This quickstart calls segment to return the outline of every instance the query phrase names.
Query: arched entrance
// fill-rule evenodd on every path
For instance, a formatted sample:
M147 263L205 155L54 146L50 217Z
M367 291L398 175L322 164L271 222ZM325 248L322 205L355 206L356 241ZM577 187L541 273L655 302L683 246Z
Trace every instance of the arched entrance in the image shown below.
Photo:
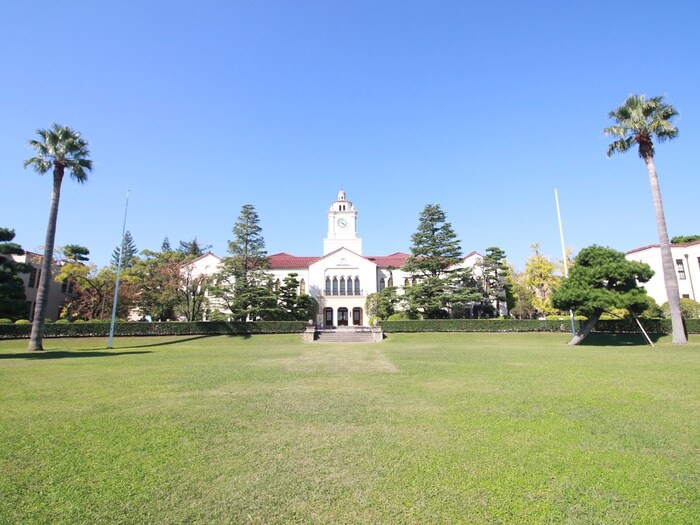
M338 326L348 326L348 309L343 307L342 307L338 309Z
M361 326L362 324L362 309L358 307L354 307L352 313L353 325L356 326Z
M325 327L329 327L333 326L333 309L331 308L325 308L324 311L324 325Z

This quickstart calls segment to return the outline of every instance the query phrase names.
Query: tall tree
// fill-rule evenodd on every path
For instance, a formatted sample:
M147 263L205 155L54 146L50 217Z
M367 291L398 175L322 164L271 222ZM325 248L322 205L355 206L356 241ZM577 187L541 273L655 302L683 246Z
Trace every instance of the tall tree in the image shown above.
M74 262L85 262L89 260L88 256L90 253L88 248L80 245L74 244L63 246L61 251L66 260Z
M24 251L19 244L11 242L15 236L14 230L0 227L0 318L8 318L14 320L26 317L26 297L23 280L18 275L30 271L29 265L16 262L11 255L24 255Z
M80 133L68 127L54 124L48 130L40 129L36 131L40 139L29 140L29 145L37 154L24 162L24 167L32 166L36 172L42 175L53 169L53 184L42 266L31 333L28 347L30 351L44 350L42 342L49 286L52 271L53 255L61 187L66 170L70 173L72 178L81 184L87 181L87 174L92 170L93 164L89 157L88 143L82 138Z
M253 205L245 204L242 209L232 231L234 238L228 244L229 257L223 259L220 270L213 277L211 292L231 313L234 318L240 321L271 318L278 315L277 299L273 293L271 277L267 271L269 263L258 215Z
M154 321L164 321L176 319L179 300L179 290L182 284L182 276L181 269L185 256L178 252L170 251L158 252L144 250L141 257L137 258L133 266L129 271L137 279L139 291L137 305L143 315L149 317Z
M403 266L403 270L410 274L412 279L416 279L416 284L406 289L405 294L409 309L420 312L424 318L439 318L448 316L447 308L464 300L458 292L462 292L463 284L469 281L464 270L457 266L462 260L462 253L458 239L451 225L446 219L446 215L439 205L427 204L420 215L418 229L412 236L411 255Z
M650 183L659 238L664 281L672 320L672 342L678 344L686 344L687 340L680 307L680 297L666 224L659 183L654 160L654 140L661 142L678 137L678 130L671 120L679 113L672 105L664 103L663 95L647 99L644 95L633 94L628 97L622 105L609 113L609 117L615 121L614 125L604 129L605 134L617 138L609 145L607 153L608 157L616 153L625 153L636 144L639 155L645 162Z
M551 303L551 296L560 279L555 274L555 265L550 259L544 256L539 253L539 244L532 244L533 254L528 258L524 272L524 285L532 292L531 301L532 305L541 315L547 315L555 312Z
M497 247L490 247L485 249L485 255L482 260L481 265L483 281L486 294L489 300L495 304L495 310L496 316L500 316L501 307L501 302L506 302L508 294L507 290L509 283L506 279L509 269L506 263L506 252Z
M586 316L587 320L568 344L573 345L579 344L591 331L603 313L616 309L625 309L635 314L640 313L650 305L645 289L637 284L647 282L653 275L653 270L645 263L627 260L623 253L612 249L594 245L582 250L575 259L575 263L568 277L564 279L553 295L552 300L555 307L565 310L570 309Z
M122 268L128 268L132 267L138 254L138 250L136 246L131 233L127 230L124 235L121 246L117 246L114 250L112 255L111 264L112 266L117 267L119 263L120 249L122 250Z
M198 257L206 253L211 247L211 245L201 245L195 236L191 241L180 241L178 251L186 256ZM169 249L169 241L167 244Z

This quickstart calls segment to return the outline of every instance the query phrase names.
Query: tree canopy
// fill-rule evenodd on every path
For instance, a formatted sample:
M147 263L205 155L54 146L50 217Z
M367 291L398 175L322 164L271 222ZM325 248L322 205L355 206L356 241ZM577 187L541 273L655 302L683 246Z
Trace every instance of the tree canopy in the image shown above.
M53 181L52 192L41 273L37 291L37 296L28 349L32 351L43 350L42 342L54 246L62 180L67 169L73 179L82 184L87 181L87 173L92 170L93 165L88 148L88 143L82 138L80 133L66 126L62 126L54 123L49 129L40 129L36 131L39 138L27 142L36 155L23 162L25 169L31 165L36 172L43 175L53 168Z
M578 314L585 315L588 319L569 344L578 344L589 334L602 314L617 309L624 309L634 314L639 314L650 305L645 289L637 284L648 282L654 273L650 266L645 263L626 259L624 253L605 247L594 245L582 250L575 259L575 264L569 273L569 277L564 279L552 295L552 302L555 307L564 310L572 309Z
M11 242L15 236L14 230L0 227L0 318L15 320L27 317L25 291L23 282L19 274L29 272L29 265L16 262L11 255L24 255L24 251L19 244Z

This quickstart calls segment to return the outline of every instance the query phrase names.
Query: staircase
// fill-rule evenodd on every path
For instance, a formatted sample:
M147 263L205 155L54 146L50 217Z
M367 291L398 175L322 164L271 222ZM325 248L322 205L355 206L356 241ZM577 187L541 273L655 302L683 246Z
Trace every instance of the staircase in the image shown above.
M341 327L330 329L319 329L315 331L314 338L314 342L343 343L370 343L377 340L376 335L370 327L358 327ZM381 340L381 333L379 333L378 339Z

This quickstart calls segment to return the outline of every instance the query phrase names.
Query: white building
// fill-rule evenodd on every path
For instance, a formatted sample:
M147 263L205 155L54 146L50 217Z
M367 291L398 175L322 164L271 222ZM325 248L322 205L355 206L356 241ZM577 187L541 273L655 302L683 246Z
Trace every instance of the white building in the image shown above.
M679 290L680 298L687 298L697 301L696 286L700 285L700 240L688 243L672 244L671 249ZM647 263L655 272L651 280L646 283L642 283L648 294L660 305L668 301L665 287L661 259L660 246L656 244L646 246L632 250L626 253L626 259Z
M368 295L378 292L389 286L396 286L400 295L404 288L411 285L410 275L400 269L410 255L402 252L379 256L363 256L362 241L357 230L358 213L351 201L347 200L345 192L341 190L327 212L327 235L323 242L323 256L296 256L282 252L268 256L274 286L281 286L288 274L295 273L300 284L299 292L311 295L319 303L319 312L316 324L326 326L369 326L369 320L365 312L365 304ZM211 252L188 264L193 276L214 273L222 260ZM459 266L472 268L477 275L482 256L472 251Z

